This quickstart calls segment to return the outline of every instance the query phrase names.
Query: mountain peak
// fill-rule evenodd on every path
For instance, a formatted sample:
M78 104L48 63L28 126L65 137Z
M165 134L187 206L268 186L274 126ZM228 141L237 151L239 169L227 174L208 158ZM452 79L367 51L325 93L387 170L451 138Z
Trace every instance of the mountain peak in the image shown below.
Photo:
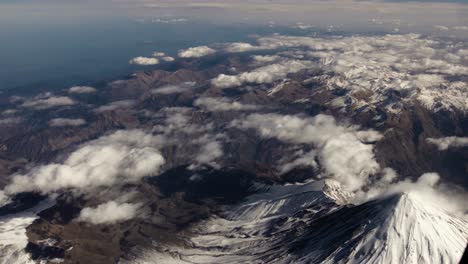
M337 263L430 263L437 259L442 263L457 263L461 257L467 242L468 232L468 220L450 214L425 201L418 193L398 193L390 196L365 203L361 205L349 208L345 207L331 214L326 216L311 227L310 232L302 241L308 241L302 251L304 255L302 259L314 262ZM321 237L326 233L331 235L325 239ZM319 250L323 254L316 254Z

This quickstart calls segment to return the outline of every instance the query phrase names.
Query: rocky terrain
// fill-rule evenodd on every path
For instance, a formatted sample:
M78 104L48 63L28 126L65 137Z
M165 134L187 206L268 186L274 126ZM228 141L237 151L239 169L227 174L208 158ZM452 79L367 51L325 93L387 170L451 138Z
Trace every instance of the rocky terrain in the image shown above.
M436 259L443 263L456 263L462 256L468 237L466 193L468 184L468 145L464 140L468 134L467 89L466 56L437 67L405 69L404 61L390 60L396 66L391 68L384 59L369 58L373 46L385 55L407 42L416 47L432 48L435 55L416 54L414 59L442 60L441 43L418 36L396 36L371 39L348 38L355 50L348 50L341 41L274 36L258 39L258 45L225 44L223 51L203 57L176 60L169 69L140 72L94 89L78 88L36 95L15 95L1 102L0 143L0 229L6 234L16 219L23 219L26 232L21 243L14 244L0 235L1 263L55 262L70 263L429 263ZM353 69L345 59L360 57ZM438 97L445 95L433 86L445 89L448 99ZM438 93L428 99L428 93Z

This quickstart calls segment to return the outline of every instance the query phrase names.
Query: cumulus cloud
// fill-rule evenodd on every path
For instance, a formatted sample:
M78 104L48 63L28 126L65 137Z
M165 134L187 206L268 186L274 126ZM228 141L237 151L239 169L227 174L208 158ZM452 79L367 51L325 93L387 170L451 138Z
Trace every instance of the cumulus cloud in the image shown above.
M98 107L93 111L97 112L101 112L112 111L119 109L121 109L130 108L134 106L135 102L134 100L120 100L122 101L117 101L109 103L109 104Z
M78 218L78 221L88 222L94 224L111 224L126 221L136 217L141 206L141 204L125 203L118 203L114 201L110 201L106 203L101 204L94 208L87 207L82 209Z
M168 62L173 62L175 59L173 57L169 56L165 56L161 58L163 61Z
M197 47L192 47L188 49L184 50L181 50L178 54L179 57L186 58L197 58L212 54L216 52L217 51L207 46L199 46Z
M73 126L80 126L86 124L86 122L84 119L80 118L76 119L62 118L54 118L56 119L52 119L49 121L49 125L53 127Z
M154 52L152 55L152 56L157 57L162 57L166 55L164 52Z
M151 90L151 93L154 94L169 94L182 93L187 91L194 87L194 83L187 82L189 83L184 83L176 85L167 85L154 89Z
M212 84L218 87L223 88L230 88L234 87L239 86L246 83L252 83L256 84L269 83L285 78L289 73L294 73L299 71L314 66L311 62L307 61L293 60L287 60L280 63L271 64L266 66L261 67L249 72L245 72L238 75L230 75L220 74L219 76L212 80Z
M81 94L91 93L95 93L97 90L95 88L87 86L75 86L68 89L69 94L70 93Z
M226 44L225 48L223 49L227 52L242 52L253 51L258 50L263 48L259 46L255 46L249 43L235 42L237 43L232 43Z
M221 98L207 97L201 97L203 98L198 98L194 103L195 106L202 107L208 110L213 112L220 111L236 111L255 110L259 108L259 106L247 104L243 104L235 101L231 101L230 99L222 97Z
M444 151L442 150L446 150L451 147L467 147L468 145L468 137L458 137L452 136L454 137L434 138L427 138L426 141L437 146L439 150Z
M199 152L196 157L195 161L201 164L213 164L213 163L216 159L221 157L223 155L223 151L222 146L219 142L215 141L210 141L212 142L206 142L208 143L202 145Z
M281 57L277 55L255 55L251 57L255 63L261 64L266 63L270 63L275 62L281 59Z
M276 138L282 141L295 144L311 144L316 148L317 156L321 166L325 171L325 176L332 178L340 182L347 190L352 191L358 190L366 184L369 176L379 171L380 167L375 159L373 151L373 145L364 143L370 139L375 140L380 139L377 132L372 130L366 131L359 131L358 127L339 125L332 116L324 115L318 115L312 118L289 115L267 114L251 114L244 119L232 121L232 125L242 129L256 129L263 138ZM298 160L297 164L303 164L305 160ZM310 157L313 153L307 153Z
M165 56L167 55L163 52L155 52L151 55L154 57L158 57L161 61L162 60L166 62L171 62L175 60L174 58L170 56Z
M139 56L134 58L129 61L130 64L143 65L154 65L159 64L159 59L156 58L146 57Z
M43 110L62 106L66 106L75 105L73 104L77 103L70 98L65 96L54 96L53 94L49 93L45 93L32 98L25 99L21 105L20 106L24 108L26 108L38 110Z
M91 191L96 187L113 185L137 181L146 176L156 174L165 161L158 148L162 140L161 136L155 136L140 130L121 130L81 145L66 158L63 163L53 163L33 168L26 173L13 175L11 183L4 188L6 193L11 194L28 191L38 191L44 193L48 193L66 189L72 189L83 192Z

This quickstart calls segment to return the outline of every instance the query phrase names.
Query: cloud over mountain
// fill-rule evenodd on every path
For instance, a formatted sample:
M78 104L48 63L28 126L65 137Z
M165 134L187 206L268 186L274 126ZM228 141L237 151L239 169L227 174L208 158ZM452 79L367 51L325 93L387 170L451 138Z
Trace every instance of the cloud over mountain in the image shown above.
M139 56L134 58L129 61L130 64L143 65L147 66L148 65L154 65L159 64L159 59L156 58L146 57Z
M115 201L109 201L108 203L101 204L94 208L87 207L82 209L78 218L78 221L82 221L87 222L94 224L111 224L124 221L129 220L137 216L141 204L123 203L119 203Z
M38 191L44 193L48 193L66 189L74 189L83 192L88 192L97 187L139 181L142 177L156 174L165 161L157 146L161 144L161 138L147 133L141 130L122 130L86 143L80 146L74 151L61 163L53 163L32 168L27 173L14 175L11 182L5 189L7 193L11 194L28 191Z
M53 127L73 126L80 126L86 124L86 122L84 119L80 118L75 119L65 118L54 118L49 121L49 125Z
M212 54L216 52L217 51L207 46L199 46L197 47L192 47L185 50L183 50L179 51L178 56L182 58L197 58Z

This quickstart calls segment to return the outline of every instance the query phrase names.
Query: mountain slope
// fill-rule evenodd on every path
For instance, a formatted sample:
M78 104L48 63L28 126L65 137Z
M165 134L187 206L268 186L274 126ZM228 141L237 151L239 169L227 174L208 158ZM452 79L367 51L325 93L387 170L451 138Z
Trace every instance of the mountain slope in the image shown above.
M302 263L439 263L457 263L461 257L467 242L468 234L468 222L464 219L450 215L444 211L429 204L416 194L412 193L402 193L383 199L373 201L351 208L344 208L313 223L309 229L309 233L295 245L302 249L292 251L301 252L299 258Z

